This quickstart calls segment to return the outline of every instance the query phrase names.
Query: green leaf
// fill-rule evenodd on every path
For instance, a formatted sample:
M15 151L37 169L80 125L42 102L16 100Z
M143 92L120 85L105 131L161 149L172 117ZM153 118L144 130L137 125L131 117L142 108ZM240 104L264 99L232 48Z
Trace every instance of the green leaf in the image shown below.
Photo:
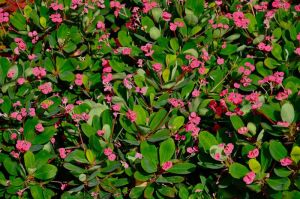
M19 30L25 30L26 28L26 19L23 15L18 12L14 12L14 14L10 15L10 22L13 26Z
M195 15L199 16L203 13L204 9L204 0L196 0L198 1L192 0L187 0L185 4L185 7L191 10L192 10Z
M273 69L277 68L280 64L275 60L269 57L265 59L264 62L265 66L266 66L271 69Z
M194 171L196 167L194 164L190 163L178 163L174 165L169 169L168 168L167 172L177 174L188 174Z
M173 186L173 188L165 186L161 187L163 188L158 189L159 193L160 193L164 196L171 198L174 198L176 194L176 190Z
M95 135L97 132L97 130L91 126L85 123L84 122L81 126L81 128L84 134L88 137L92 136L90 135Z
M178 39L176 38L172 38L170 41L170 45L171 47L175 52L179 50L179 46Z
M169 128L174 129L172 130L177 130L181 128L179 127L182 127L184 123L185 118L182 116L176 116L175 118L171 120L169 124Z
M250 159L248 163L249 164L249 168L254 172L256 173L260 172L261 168L261 166L259 162L255 159Z
M141 165L144 170L148 173L153 173L157 171L158 158L157 149L154 144L149 144L145 141L143 141L140 146L140 150L143 156L142 160L141 161Z
M92 150L88 149L86 151L86 156L87 160L91 163L89 164L93 164L95 161L96 157L93 152Z
M288 190L291 183L289 179L290 178L285 177L283 178L270 178L266 180L267 183L272 189L277 191Z
M154 40L156 40L160 38L161 36L161 30L154 26L150 28L150 37Z
M133 110L137 115L136 123L141 125L146 124L146 120L148 112L145 111L141 105L134 105Z
M220 54L225 55L230 55L234 53L238 48L238 46L234 44L228 44L227 43L226 48L222 49L220 52Z
M34 199L42 199L44 198L43 191L42 187L38 185L31 185L30 188L30 192L33 198Z
M239 163L234 163L230 165L229 169L229 173L230 173L232 177L239 179L245 176L249 171L245 166Z
M47 26L47 19L45 17L41 16L39 19L40 25L44 28L48 27Z
M30 151L27 151L24 156L24 160L25 166L28 172L31 171L29 170L35 168L35 158L34 154Z
M276 43L273 43L272 46L272 51L271 52L274 57L278 60L282 60L281 53L282 55L282 49L280 45Z
M236 115L232 115L234 116L230 116L230 119L233 126L235 130L239 130L238 129L245 126L244 123L240 117Z
M288 177L292 172L292 171L286 168L279 167L281 168L274 168L274 173L279 177Z
M158 131L147 139L149 140L147 141L152 142L156 142L164 140L170 137L170 130L166 129L162 129Z
M27 18L30 17L31 11L32 13L32 8L28 5L27 4L24 8L24 14Z
M157 129L158 128L164 124L165 121L166 123L166 118L168 113L165 109L161 109L156 113L155 113L153 118L152 119L150 123L150 126L151 130Z
M271 155L276 161L280 161L281 159L286 157L287 155L287 151L285 147L283 146L281 142L272 140L270 143L269 150Z
M52 126L53 127L46 127L43 133L40 134L34 137L33 141L32 139L32 144L36 145L39 144L44 144L50 141L51 138L53 137L57 130L56 128Z
M170 138L166 140L160 144L159 153L160 163L161 165L166 162L170 160L173 156L175 152L175 144L173 139L171 138Z
M297 165L300 160L300 147L298 146L294 146L292 149L291 154L290 155L292 160L293 160Z
M63 49L66 53L70 53L74 51L74 49L75 51L77 47L78 46L71 41L70 41L68 42L64 45Z
M295 116L295 112L294 108L292 104L288 102L287 102L282 106L281 111L281 116L282 120L287 122L292 123L294 120Z
M140 195L141 197L144 191L145 187L141 187L143 186L139 187L136 187L132 188L129 194L129 196L131 199L135 199L140 198Z
M126 32L122 30L123 31L119 31L118 34L118 39L121 45L125 47L127 47L131 46L132 40L132 38L126 33L128 32Z
M18 163L12 160L11 158L7 157L3 162L4 167L9 174L13 176L17 176L18 174L18 167L19 169Z
M47 180L52 178L55 177L55 176L57 172L57 168L53 165L49 164L46 164L41 167L34 173L34 177L41 180Z
M199 138L199 147L205 148L204 149L205 151L209 151L211 147L211 146L219 144L218 143L215 137L215 136L210 133L206 131L202 131L201 133L200 131Z
M155 173L157 170L157 166L154 161L153 161L147 157L143 157L143 159L141 161L141 165L144 170L148 173Z

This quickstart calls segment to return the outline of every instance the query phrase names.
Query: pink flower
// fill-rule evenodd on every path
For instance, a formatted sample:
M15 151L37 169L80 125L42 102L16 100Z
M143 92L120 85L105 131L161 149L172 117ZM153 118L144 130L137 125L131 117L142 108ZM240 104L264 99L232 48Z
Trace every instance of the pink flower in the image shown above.
M163 163L162 168L165 172L166 171L172 167L173 165L174 164L170 161L166 161L168 162Z
M154 52L154 50L152 50L152 44L148 43L144 46L141 46L141 50L145 53L145 56L152 56L152 55Z
M36 115L35 110L35 108L29 108L29 114L32 118L33 117Z
M67 156L65 148L60 148L58 149L60 157L63 159L67 157Z
M294 54L300 55L300 47L299 47L297 48L296 48L294 52L296 53Z
M110 154L109 156L108 154L108 158L110 161L114 161L116 159L116 155L114 154Z
M51 8L55 11L59 10L63 11L63 4L53 3L51 3L50 8Z
M193 98L194 97L198 97L200 95L200 91L196 89L194 89L192 93Z
M107 156L111 155L113 152L111 148L105 148L104 150L104 154Z
M16 147L19 151L23 153L29 150L31 146L31 143L25 140L17 140Z
M250 21L249 19L245 18L244 13L242 12L234 12L233 15L233 19L236 26L239 27L246 29L247 28Z
M12 78L13 78L16 73L16 71L12 69L13 70L9 70L7 74L7 77L11 79Z
M226 155L230 155L232 152L234 148L234 145L232 143L228 143L224 148L224 152Z
M289 127L290 123L285 121L278 121L277 124L278 126L285 127Z
M60 188L62 191L66 189L65 188L69 185L65 183L61 184L61 187Z
M116 112L119 112L121 108L121 105L119 104L116 104L112 105L112 110Z
M238 93L231 92L228 97L228 101L231 102L236 105L241 104L243 100L243 95L242 95Z
M81 86L83 83L83 75L81 74L76 74L75 78L76 76L75 83L77 86Z
M280 162L282 166L287 166L291 165L293 161L289 158L291 157L286 157L282 159L281 158Z
M154 71L159 72L162 70L162 64L158 63L156 63L152 65Z
M143 157L143 155L142 154L137 152L135 155L135 158L140 159L144 158Z
M254 180L256 176L256 174L252 171L248 173L243 177L243 181L247 184L251 184Z
M50 17L52 21L52 22L57 23L61 23L62 21L61 14L57 13L55 14L50 15Z
M224 63L224 59L219 57L218 56L217 63L219 65L225 64Z
M48 83L45 83L39 86L38 89L44 94L48 94L52 92L52 84L50 82L46 82Z
M17 83L20 85L23 85L25 82L26 81L25 78L22 77L17 79Z
M103 31L105 30L105 23L101 21L98 21L97 25L97 29L99 29Z
M104 135L105 131L103 130L98 130L97 133L97 135L101 137L102 136Z
M169 21L171 20L172 15L169 13L165 11L162 13L162 16L163 20L168 22Z
M175 31L177 29L177 25L176 24L171 22L170 25L170 29L171 31Z
M16 133L12 133L10 137L11 140L13 140L17 139L17 134Z
M238 133L244 135L244 134L248 133L248 128L246 127L242 127L238 129Z
M125 55L130 55L132 50L131 48L125 47L124 49L123 47L122 54Z
M247 157L251 159L251 158L255 158L258 157L259 153L259 150L256 148L252 150L248 152L248 153Z
M40 123L35 126L36 131L40 132L40 133L44 131L44 128L42 124Z
M134 122L136 120L137 116L137 115L134 111L130 110L128 110L126 114L126 117L132 122Z

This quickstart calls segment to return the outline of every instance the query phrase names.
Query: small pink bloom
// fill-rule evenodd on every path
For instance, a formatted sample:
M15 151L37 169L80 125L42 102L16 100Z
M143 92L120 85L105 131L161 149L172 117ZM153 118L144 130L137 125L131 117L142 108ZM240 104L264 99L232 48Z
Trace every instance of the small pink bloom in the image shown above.
M44 94L48 94L52 92L52 84L50 82L46 82L48 83L45 83L39 86L38 89Z
M224 59L219 57L218 56L217 63L219 65L225 64L224 63Z
M25 82L26 81L25 78L22 77L17 79L17 83L20 85L23 85Z
M143 157L143 155L142 154L137 152L135 155L135 158L140 159L144 158Z
M166 161L168 162L163 163L162 168L165 172L166 171L172 167L173 165L174 164L170 161Z
M293 161L289 158L291 157L286 157L282 159L281 158L280 162L282 166L287 166L291 165Z
M247 184L251 184L254 180L256 176L256 174L255 173L251 171L252 172L247 173L246 176L243 177L243 181Z
M64 183L62 184L61 185L61 189L62 191L66 189L65 188L69 185L65 183Z
M130 55L132 50L131 48L125 47L124 49L123 47L122 54L125 55Z
M171 20L172 15L169 13L165 11L162 13L162 16L163 20L168 22L169 21Z
M128 112L126 114L127 118L132 122L134 122L136 120L137 116L137 114L133 111L132 110L128 110Z
M59 148L58 151L59 149L59 154L62 159L66 158L67 156L65 148Z
M246 127L242 127L238 129L238 133L244 135L244 134L248 133L248 128Z
M113 153L109 155L108 154L108 158L110 161L114 161L116 159L116 155Z
M10 137L12 139L10 140L15 140L17 138L17 134L16 133L12 133Z
M11 79L12 78L13 78L16 73L16 71L12 69L13 70L9 70L7 74L7 77Z
M44 131L44 128L42 124L40 123L35 126L36 131L40 132L40 133Z
M232 143L228 143L224 148L224 152L226 155L230 155L232 152L234 148L234 145Z
M107 156L111 155L113 152L111 148L105 148L104 150L104 154Z
M278 121L277 124L278 126L285 127L289 127L290 123L285 121Z
M247 157L251 159L251 158L255 158L258 157L259 153L259 150L256 148L252 150L248 152L248 153Z
M17 140L16 147L19 151L23 153L29 150L31 146L31 143L25 140Z
M196 89L194 89L192 93L193 98L194 97L198 97L200 95L200 91Z
M103 130L98 130L97 133L97 135L101 137L102 136L104 135L105 131Z
M162 70L162 64L158 63L156 63L152 65L154 71L159 72Z

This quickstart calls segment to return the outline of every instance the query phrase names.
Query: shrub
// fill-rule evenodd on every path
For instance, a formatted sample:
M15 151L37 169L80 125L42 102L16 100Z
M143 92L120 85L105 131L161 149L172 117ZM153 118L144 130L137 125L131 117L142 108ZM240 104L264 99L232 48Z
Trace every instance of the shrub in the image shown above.
M22 4L22 8L10 13L0 8L1 37L0 80L0 136L0 197L5 198L187 198L300 198L299 162L300 158L299 122L300 100L299 95L300 81L299 77L300 5L291 4L284 0L248 1L231 0L227 1L184 0L164 1L136 0L124 1L94 0L90 1L74 0L43 1L37 0L32 4Z

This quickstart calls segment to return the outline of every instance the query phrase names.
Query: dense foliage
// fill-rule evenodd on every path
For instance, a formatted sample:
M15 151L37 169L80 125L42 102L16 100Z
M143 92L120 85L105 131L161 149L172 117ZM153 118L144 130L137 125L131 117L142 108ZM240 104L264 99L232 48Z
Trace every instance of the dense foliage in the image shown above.
M0 198L11 198L159 198L300 198L300 138L299 133L300 91L300 6L284 0L251 0L218 0L214 1L196 0L86 0L66 0L46 1L36 0L33 5L24 3L14 12L0 8L1 37L0 56Z

